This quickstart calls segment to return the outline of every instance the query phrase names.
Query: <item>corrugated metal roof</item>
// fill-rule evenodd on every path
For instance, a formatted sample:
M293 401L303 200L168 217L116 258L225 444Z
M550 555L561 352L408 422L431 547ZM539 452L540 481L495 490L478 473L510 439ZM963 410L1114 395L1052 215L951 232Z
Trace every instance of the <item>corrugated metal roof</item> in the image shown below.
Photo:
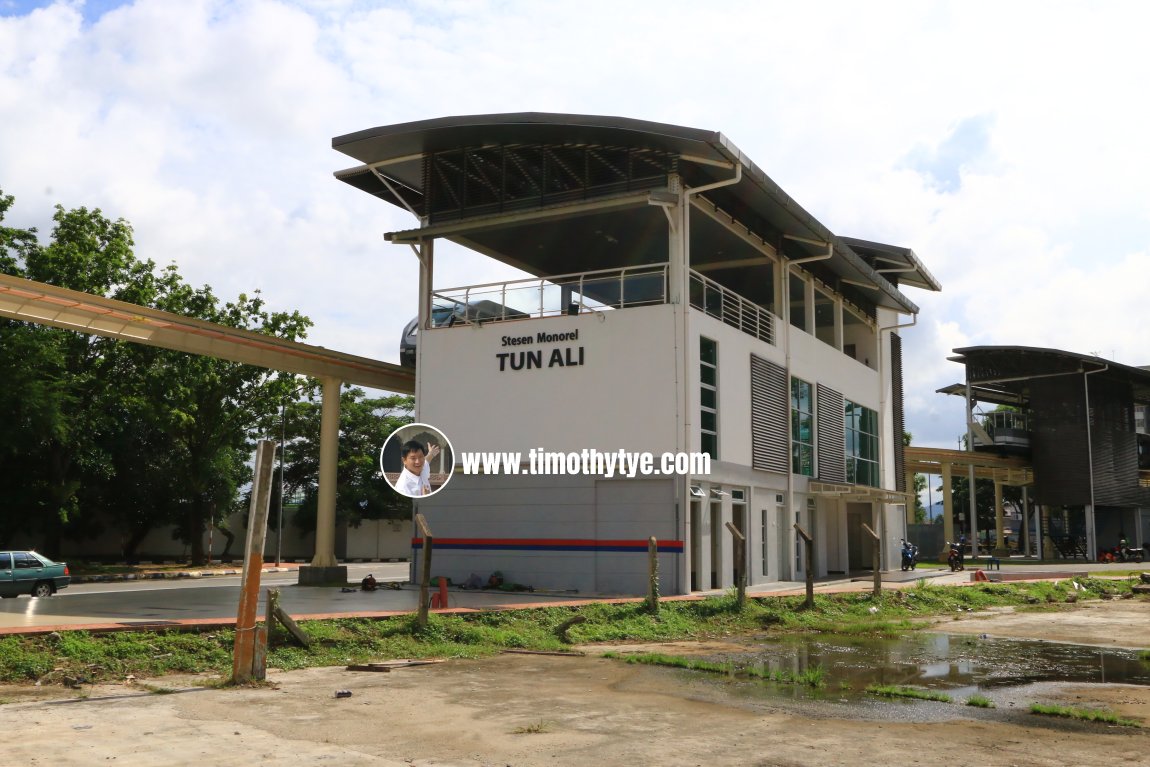
M738 184L704 193L712 202L751 228L773 229L790 237L833 244L833 257L819 264L847 284L863 289L875 304L908 313L918 313L918 307L851 247L847 239L839 238L791 198L768 175L719 132L619 117L528 112L524 113L456 116L375 127L333 138L332 147L363 163L359 166L336 172L336 178L397 206L418 208L424 194L424 157L429 153L479 147L525 145L629 147L676 154L689 186L699 186L729 178L736 162L743 167L743 178ZM902 272L901 283L938 291L938 285L909 249L856 240L902 259L899 263L915 265L915 272ZM826 246L791 240L787 243L792 259L825 252ZM400 233L409 237L415 230Z

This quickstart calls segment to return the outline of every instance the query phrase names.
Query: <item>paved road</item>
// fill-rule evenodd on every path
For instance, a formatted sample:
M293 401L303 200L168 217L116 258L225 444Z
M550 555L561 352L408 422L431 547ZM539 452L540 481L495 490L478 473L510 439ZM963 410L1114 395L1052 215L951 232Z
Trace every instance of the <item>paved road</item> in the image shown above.
M237 576L215 576L201 579L151 580L73 585L50 598L34 599L26 596L0 601L0 631L54 627L155 625L191 621L223 622L235 620L241 579ZM343 592L337 588L299 587L296 572L265 573L260 584L280 588L283 608L296 618L414 611L418 605L418 590L408 585L399 590L383 589L369 593L359 591ZM448 607L488 608L589 599L595 595L564 595L452 590ZM1004 560L1002 573L1046 577L1064 577L1071 573L1141 570L1139 564L1103 565L1084 563L1058 563L1039 565L1014 565ZM927 568L906 573L896 570L882 575L886 586L928 578L937 583L962 583L971 581L973 567L962 573ZM348 564L348 579L355 584L370 571L380 582L404 582L409 576L407 563ZM821 580L815 587L819 592L870 589L870 576ZM748 589L753 594L798 594L806 587L800 583L774 583Z
M26 596L0 601L0 629L59 626L164 624L188 621L235 620L241 582L239 576L215 576L201 579L152 580L73 585L48 598L35 599ZM281 606L292 616L341 615L415 610L418 605L418 590L409 585L400 590L382 589L375 592L343 592L339 588L297 587L297 573L264 573L260 586L281 588ZM489 607L564 600L561 596L496 592L469 592L451 591L449 607ZM348 564L349 580L356 583L370 571L380 582L402 582L408 579L407 563ZM265 611L261 597L260 616Z

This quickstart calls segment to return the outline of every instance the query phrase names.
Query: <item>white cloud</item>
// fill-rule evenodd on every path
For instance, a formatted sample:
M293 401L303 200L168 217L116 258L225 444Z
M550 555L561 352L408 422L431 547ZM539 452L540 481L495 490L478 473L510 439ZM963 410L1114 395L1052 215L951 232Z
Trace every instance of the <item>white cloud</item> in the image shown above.
M412 227L412 218L334 180L330 172L355 163L330 149L331 137L374 126L455 114L527 110L611 114L720 130L834 232L911 246L944 285L940 296L907 291L924 310L919 325L906 333L908 427L919 436L947 445L962 416L935 388L957 380L962 370L944 359L957 344L1029 344L1100 353L1131 364L1150 363L1150 350L1137 331L1150 244L1150 151L1145 148L1146 103L1138 97L1150 72L1140 39L1150 8L1141 3L841 2L538 2L427 0L392 2L242 0L238 2L140 0L105 11L105 4L54 3L28 13L0 4L0 9L0 178L1 187L18 198L10 223L47 225L53 204L98 206L135 224L140 255L177 264L186 276L227 296L259 286L273 307L297 308L317 320L313 342L394 361L400 329L414 311L415 263L408 250L383 243L381 232ZM436 258L446 284L494 279L508 270L444 247Z

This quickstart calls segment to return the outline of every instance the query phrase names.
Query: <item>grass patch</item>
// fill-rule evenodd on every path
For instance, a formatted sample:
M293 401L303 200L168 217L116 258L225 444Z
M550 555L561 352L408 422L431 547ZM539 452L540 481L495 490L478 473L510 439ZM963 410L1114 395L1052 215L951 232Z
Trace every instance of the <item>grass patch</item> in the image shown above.
M792 672L788 670L775 670L757 666L740 667L732 663L710 661L702 659L654 653L618 654L619 653L604 653L602 657L622 660L627 663L670 667L698 671L744 677L783 684L801 685L817 688L825 686L826 670L820 666L813 666L798 672Z
M1051 609L1071 609L1062 604L1072 591L1081 598L1128 591L1134 582L1083 578L1076 593L1068 580L1058 583L996 583L962 587L930 585L924 580L909 590L886 589L877 600L869 593L816 595L813 609L804 608L802 596L749 598L741 611L733 594L694 601L663 602L658 616L649 614L642 603L598 603L577 607L560 606L454 615L431 615L427 626L420 629L413 615L382 619L348 618L302 622L302 628L313 638L311 648L296 647L281 626L271 632L268 667L287 670L401 658L477 658L513 648L552 651L569 649L554 633L555 628L576 615L586 619L568 631L575 643L691 641L719 637L818 632L867 636L897 636L922 628L933 617L1001 606L1055 605ZM153 678L173 673L214 673L230 678L233 630L178 631L154 629L97 634L78 630L42 635L0 637L0 682L59 682L66 676L94 682L121 681L130 676ZM819 680L796 674L742 668L737 673L792 684L817 684Z
M866 693L878 696L887 697L907 698L948 703L952 702L951 696L941 693L909 687L886 685L870 685L865 689Z
M979 694L973 694L965 701L965 705L973 707L986 708L995 708L995 704L990 699L983 695Z
M1083 721L1098 722L1119 726L1139 728L1141 724L1135 721L1122 718L1111 712L1102 710L1033 703L1029 709L1030 713L1034 714L1074 719Z

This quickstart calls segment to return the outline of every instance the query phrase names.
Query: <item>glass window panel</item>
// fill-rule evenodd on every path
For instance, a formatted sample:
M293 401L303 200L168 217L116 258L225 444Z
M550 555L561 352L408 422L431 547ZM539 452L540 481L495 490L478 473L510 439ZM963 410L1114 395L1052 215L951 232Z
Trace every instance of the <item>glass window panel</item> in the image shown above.
M717 417L714 412L702 411L701 414L701 427L704 431L713 432L717 431Z
M717 457L718 453L717 446L717 435L704 433L701 436L701 450L709 455L713 458Z
M713 365L717 364L717 345L715 341L705 338L700 338L700 355L701 361Z
M808 414L800 414L797 436L798 435L799 441L806 443L813 443L814 425L814 420L812 415Z
M704 365L700 369L700 377L703 384L714 386L716 383L716 368Z
M806 331L806 282L796 275L791 274L789 281L790 307L790 321L792 325Z
M703 387L700 391L700 399L702 407L714 409L716 406L716 392L714 389Z
M828 294L816 289L815 294L815 334L818 339L831 346L835 346L835 333L837 306L834 300Z

